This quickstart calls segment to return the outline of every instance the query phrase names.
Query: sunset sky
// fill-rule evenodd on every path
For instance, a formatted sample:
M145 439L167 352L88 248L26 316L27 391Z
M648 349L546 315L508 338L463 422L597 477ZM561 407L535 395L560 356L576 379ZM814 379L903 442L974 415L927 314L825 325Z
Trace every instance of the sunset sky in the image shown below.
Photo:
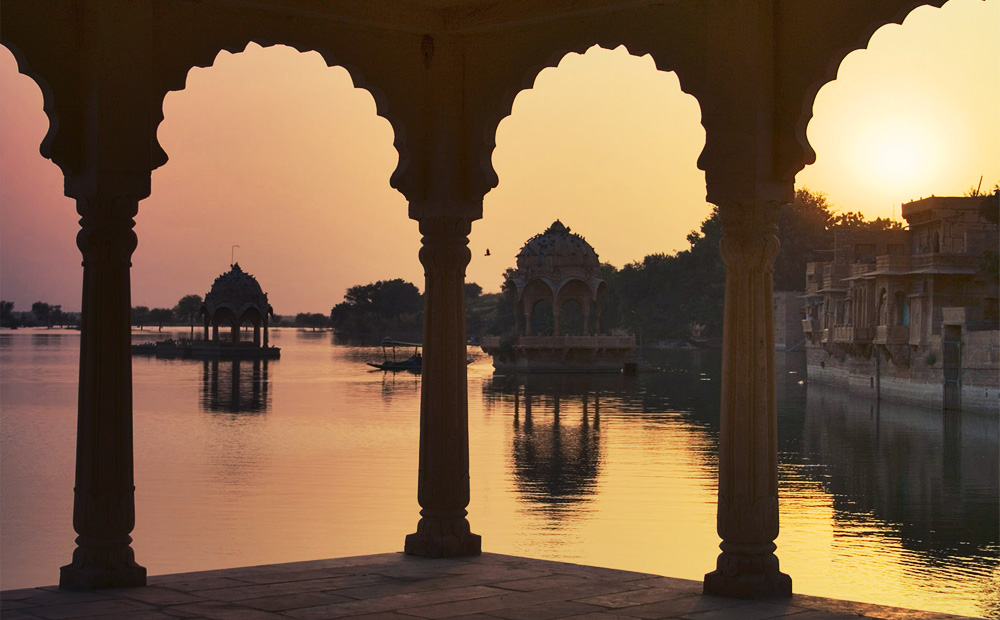
M168 94L158 138L171 160L152 174L152 196L141 203L136 228L140 243L133 257L133 305L172 306L186 293L206 294L216 276L228 269L232 245L242 268L258 277L277 313L328 312L349 286L402 276L423 288L417 223L408 219L405 199L387 184L397 160L390 124L377 116L371 95L354 87L345 70L327 66L318 54L251 44L243 54L221 53L212 68L191 70L185 90ZM473 224L468 279L494 292L523 242L558 218L592 243L603 260L619 266L651 253L683 250L686 236L708 214L702 173L695 164L705 140L697 101L680 91L675 74L656 71L651 58L630 56L627 50L592 49L583 55L569 54L557 68L541 71L532 90L523 91L498 130L494 162L501 184L485 198L484 219ZM837 80L821 89L807 133L819 159L799 175L796 184L825 192L837 209L898 219L900 203L930 195L959 195L982 180L985 189L1000 181L1000 0L951 0L941 9L923 7L913 12L902 26L888 26L875 33L868 50L851 53L841 66ZM60 170L37 153L47 125L38 88L17 70L12 54L0 47L0 296L22 311L40 299L73 311L80 307L81 260L74 242L78 227L74 203L63 196Z

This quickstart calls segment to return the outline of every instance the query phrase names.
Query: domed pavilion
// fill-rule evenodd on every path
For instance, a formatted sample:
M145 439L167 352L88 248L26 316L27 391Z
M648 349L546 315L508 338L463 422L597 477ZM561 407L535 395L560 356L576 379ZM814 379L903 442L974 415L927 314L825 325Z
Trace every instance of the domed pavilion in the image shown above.
M504 284L504 291L514 298L517 324L515 337L484 338L482 349L493 356L495 370L507 372L619 372L635 344L633 336L610 336L601 334L600 323L601 306L609 289L601 274L598 254L582 236L574 233L560 221L556 221L543 232L529 239L517 254L516 267Z
M201 312L204 319L205 341L212 343L208 347L228 354L237 350L248 356L276 356L278 348L268 346L268 318L273 315L273 310L258 281L250 274L243 271L238 263L234 263L229 271L218 276L204 299ZM243 340L242 327L247 324L253 325L253 341ZM220 334L220 326L228 326L229 337Z

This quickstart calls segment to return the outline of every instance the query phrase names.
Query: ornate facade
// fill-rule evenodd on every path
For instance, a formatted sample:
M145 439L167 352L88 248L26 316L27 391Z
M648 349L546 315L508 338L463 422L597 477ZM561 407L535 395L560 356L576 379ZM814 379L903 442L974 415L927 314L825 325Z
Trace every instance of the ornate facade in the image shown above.
M910 224L908 231L837 230L832 260L807 264L806 318L802 322L806 333L810 381L836 384L864 395L937 408L994 412L1000 410L1000 333L998 327L998 287L983 270L984 252L1000 248L997 225L984 218L982 197L930 197L902 205L902 215Z
M51 124L40 150L64 172L66 194L75 199L82 226L77 241L84 258L77 455L73 524L79 535L72 562L60 573L62 587L89 588L145 584L145 569L137 563L130 543L134 520L131 366L129 353L130 258L137 241L133 228L140 201L150 194L150 173L168 158L156 139L165 93L183 88L190 68L210 66L219 50L240 51L251 41L319 51L328 64L346 66L356 85L373 93L378 113L391 123L400 160L388 183L405 195L423 238L419 258L426 272L424 348L417 497L422 510L415 532L405 539L406 552L434 557L479 553L480 540L466 519L469 489L464 278L472 222L483 218L483 196L499 182L491 164L497 125L510 112L515 95L568 52L624 45L634 54L650 54L660 70L677 72L682 89L699 100L707 140L698 165L705 172L707 200L719 206L723 229L721 248L726 270L719 462L718 532L723 541L716 569L705 577L705 592L738 596L789 594L792 580L779 571L774 542L778 532L777 464L772 283L778 207L792 200L795 174L815 158L805 134L817 90L833 78L844 55L863 46L879 26L900 22L914 7L946 0L774 0L571 1L561 2L462 0L261 0L250 3L208 0L3 0L0 41L14 53L21 71L39 83Z

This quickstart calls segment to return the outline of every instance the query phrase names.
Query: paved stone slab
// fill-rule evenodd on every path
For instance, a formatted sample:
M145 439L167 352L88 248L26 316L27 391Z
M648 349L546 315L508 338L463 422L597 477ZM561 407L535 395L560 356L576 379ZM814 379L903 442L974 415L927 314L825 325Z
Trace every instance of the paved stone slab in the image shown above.
M413 620L417 618L457 620L846 620L956 620L959 616L799 595L786 600L758 602L702 595L700 582L597 567L494 554L458 559L428 559L394 553L149 577L149 587L115 589L92 592L68 592L52 586L0 592L0 609L4 620L168 620L187 617L214 620L315 620L338 617L353 620Z

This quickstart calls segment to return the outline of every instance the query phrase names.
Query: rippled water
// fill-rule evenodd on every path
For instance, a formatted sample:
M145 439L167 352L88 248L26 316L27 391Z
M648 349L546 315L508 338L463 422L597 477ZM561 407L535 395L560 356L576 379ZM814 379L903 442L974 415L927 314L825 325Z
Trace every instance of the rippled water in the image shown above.
M329 333L276 330L271 339L282 348L282 359L265 364L134 358L137 527L133 534L137 560L153 574L401 550L404 536L415 529L419 375L373 372L361 362L381 358L380 349L334 346ZM719 540L715 533L715 480L720 360L716 352L666 351L645 355L664 371L634 377L569 375L494 378L489 359L474 351L469 377L472 496L469 519L487 551L580 562L696 579L713 569ZM970 615L997 616L1000 575L1000 495L997 416L960 415L847 398L837 390L804 384L803 356L779 353L779 421L781 516L778 555L797 592ZM74 548L71 524L78 334L53 330L0 332L0 552L0 588L52 584Z

